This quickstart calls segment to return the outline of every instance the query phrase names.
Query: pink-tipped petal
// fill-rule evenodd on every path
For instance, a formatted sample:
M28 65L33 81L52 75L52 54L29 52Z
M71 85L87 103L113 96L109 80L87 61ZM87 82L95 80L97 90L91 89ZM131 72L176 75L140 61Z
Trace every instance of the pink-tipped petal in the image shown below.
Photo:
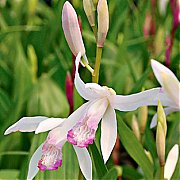
M66 1L63 7L62 14L62 25L66 39L71 50L74 55L77 56L77 55L80 51L82 56L85 55L85 50L80 29L78 22L78 19L75 11L71 4L67 1Z
M38 167L41 171L50 170L57 170L60 165L61 167L62 163L62 147L63 145L66 141L66 139L59 141L59 135L58 128L56 128L51 131L50 131L42 148L42 155L40 160L39 158Z
M177 162L179 157L179 147L176 143L170 151L167 158L164 169L164 178L169 179L167 180L171 180L170 179L173 174L176 167Z
M38 116L34 117L24 117L22 118L14 124L7 129L4 134L7 135L13 132L19 131L22 132L30 132L35 131L39 124L41 122L49 118L47 117L41 116Z
M86 147L90 144L92 144L94 139L95 139L95 133L97 129L98 125L106 110L108 105L108 102L106 98L103 99L97 100L96 100L90 103L89 106L84 113L83 113L81 117L74 127L68 131L67 139L71 144L76 145L81 148Z

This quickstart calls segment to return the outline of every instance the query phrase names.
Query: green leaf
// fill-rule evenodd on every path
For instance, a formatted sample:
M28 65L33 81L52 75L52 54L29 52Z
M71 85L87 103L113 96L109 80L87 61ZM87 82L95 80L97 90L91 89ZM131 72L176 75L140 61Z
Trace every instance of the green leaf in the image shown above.
M73 147L70 143L66 143L63 147L63 158L62 156L63 160L62 167L60 167L58 171L59 171L59 176L56 177L59 177L59 179L78 179L79 173L79 167L77 157Z
M153 132L149 129L149 125L150 126L148 122L148 128L146 128L145 133L144 140L144 144L145 148L147 148L150 152L154 160L157 158L157 154L156 145Z
M153 171L154 171L153 167L151 163L146 155L142 146L137 139L133 133L127 126L123 121L123 119L118 115L117 114L118 120L118 131L121 141L123 144L123 145L129 154L136 162L142 169L144 173L146 179L152 180L153 178Z
M51 117L67 117L69 109L68 105L67 100L63 92L55 82L46 75L43 75L35 85L34 87L31 95L28 102L27 109L28 114L32 116L33 115L45 115Z
M4 90L0 88L0 108L1 106L0 111L0 123L2 119L6 118L8 112L9 112L11 105L11 101L8 95Z
M28 155L29 153L30 152L22 151L8 151L4 152L0 152L0 156L7 155Z
M91 156L96 170L97 174L99 177L100 178L102 178L107 172L108 171L106 165L105 166L102 158L102 157L99 152L95 143L91 144L93 145L89 145L91 152Z
M127 165L125 165L121 168L123 168L123 176L122 174L123 179L142 179L143 178L141 174L136 170L138 169L134 169L134 168Z
M147 68L145 72L143 74L140 79L136 81L136 83L133 88L131 92L131 94L134 93L136 93L142 90L142 88L144 85L144 84L148 77L150 72L150 68L151 67Z
M117 176L122 176L122 168L120 166L116 166L112 168L111 168L102 179L103 180L115 180L119 177Z
M18 178L19 172L19 170L11 169L8 169L4 170L0 170L0 179L3 180L3 179L6 180L10 179L14 179Z

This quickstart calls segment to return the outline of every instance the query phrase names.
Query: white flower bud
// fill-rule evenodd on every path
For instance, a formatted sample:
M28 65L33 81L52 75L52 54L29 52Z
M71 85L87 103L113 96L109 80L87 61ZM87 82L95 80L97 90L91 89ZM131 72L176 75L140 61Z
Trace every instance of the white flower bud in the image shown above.
M78 53L81 52L81 55L84 56L85 54L85 50L84 46L80 29L78 22L77 14L76 13L74 9L71 4L67 1L66 1L63 7L62 14L62 25L66 39L71 50L74 55L77 56Z
M109 15L107 1L105 0L99 0L97 8L98 16L98 31L97 46L99 47L103 47L104 45L104 44L107 34L109 27Z
M84 10L88 19L89 23L90 23L91 27L94 26L95 26L95 8L93 3L92 0L83 0L83 4Z

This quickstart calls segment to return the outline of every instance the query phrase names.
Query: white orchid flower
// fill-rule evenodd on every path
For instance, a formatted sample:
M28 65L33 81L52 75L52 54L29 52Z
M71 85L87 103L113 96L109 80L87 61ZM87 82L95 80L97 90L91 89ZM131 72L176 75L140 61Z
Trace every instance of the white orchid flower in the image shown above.
M76 58L76 63L75 84L76 88L80 95L86 100L89 101L84 105L85 109L81 114L77 115L78 118L73 120L76 122L73 128L69 129L67 138L70 143L79 147L86 147L90 144L92 144L95 138L95 134L99 123L102 118L101 127L101 148L104 161L106 163L112 151L116 141L117 133L117 125L116 118L115 109L122 111L132 111L136 109L141 106L153 105L157 105L159 98L164 106L169 104L169 99L166 99L166 97L160 88L156 88L132 95L124 96L120 95L116 95L116 92L112 89L107 87L101 86L95 83L84 83L80 78L78 70L79 64L81 58L81 54L80 52Z
M83 105L78 110L77 108L76 113L71 114L68 119L55 118L39 117L24 117L17 122L13 125L8 128L5 132L5 135L18 131L25 132L29 132L36 131L36 133L43 132L50 130L51 130L48 135L44 143L40 145L33 155L30 161L27 179L33 179L36 175L37 174L39 169L42 171L49 170L57 170L62 164L62 148L64 144L67 140L67 133L69 129L69 128L73 126L74 119L78 119L77 115L81 114L85 110L85 106ZM73 146L77 156L81 170L86 179L92 179L92 164L90 156L87 149L85 148L80 148L76 146Z
M169 104L166 105L162 103L163 106L167 106L168 107L164 108L165 114L167 115L173 112L177 112L180 111L180 84L178 80L172 71L163 65L158 62L154 60L151 60L151 65L156 78L161 85L162 86L162 90L164 93L166 97L166 99L169 99ZM150 125L151 128L155 127L157 124L157 114L155 114Z
M164 178L168 180L170 180L175 170L179 156L179 147L176 143L172 148L168 154L165 165L164 170Z

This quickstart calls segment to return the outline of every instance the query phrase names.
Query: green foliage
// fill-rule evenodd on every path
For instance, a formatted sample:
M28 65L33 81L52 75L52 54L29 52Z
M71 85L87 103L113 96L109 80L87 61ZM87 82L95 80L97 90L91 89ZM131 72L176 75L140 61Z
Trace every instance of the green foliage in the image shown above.
M137 163L142 169L146 178L150 180L153 179L153 166L152 164L146 155L142 146L137 139L133 133L126 125L123 121L121 117L119 115L118 117L118 132L122 142L125 148L129 154Z
M29 161L32 155L38 147L45 140L47 133L36 135L15 133L8 136L3 135L7 128L23 116L29 116L42 115L52 117L67 117L69 112L69 108L66 97L65 90L65 80L67 71L71 71L72 65L72 55L65 39L61 23L61 14L63 5L66 0L53 0L50 7L42 0L0 0L0 125L0 179L26 179ZM112 1L108 0L110 19L110 27L103 51L102 62L100 72L100 84L112 87L119 94L128 94L141 91L142 87L146 89L160 86L155 79L149 64L151 57L165 63L165 52L166 46L165 42L166 34L170 34L173 20L169 3L167 9L165 16L161 16L158 8L153 10L151 6L151 1L113 0ZM143 179L153 179L153 177L158 177L159 167L155 143L155 129L149 130L150 121L155 113L155 109L149 108L148 122L141 143L136 138L128 126L125 120L129 123L130 117L126 119L123 112L121 118L118 114L118 132L121 141L120 158L120 166L115 166L111 158L105 166L100 152L96 145L91 145L89 149L93 163L93 179L115 179L119 176L126 180ZM73 147L67 142L63 148L63 166L57 171L53 171L39 172L35 179L83 179ZM95 39L91 30L84 12L81 0L72 0L73 4L78 14L81 18L83 31L82 33L90 65L94 68L95 56ZM173 145L179 141L179 114L175 113L167 117L168 124L166 144L166 156ZM176 75L180 78L179 63L179 36L180 28L178 27L175 37L171 57L171 68ZM143 32L144 25L147 11L153 15L156 25L156 34L151 34L149 38L145 38ZM75 89L74 96L75 110L84 102ZM90 73L80 69L82 77L85 82L91 82ZM145 153L144 149L148 150L152 156L154 165L152 165ZM172 179L179 179L180 175L177 167ZM98 143L100 136L100 131L96 139ZM126 159L127 152L131 157ZM137 167L141 168L143 173L139 171Z

